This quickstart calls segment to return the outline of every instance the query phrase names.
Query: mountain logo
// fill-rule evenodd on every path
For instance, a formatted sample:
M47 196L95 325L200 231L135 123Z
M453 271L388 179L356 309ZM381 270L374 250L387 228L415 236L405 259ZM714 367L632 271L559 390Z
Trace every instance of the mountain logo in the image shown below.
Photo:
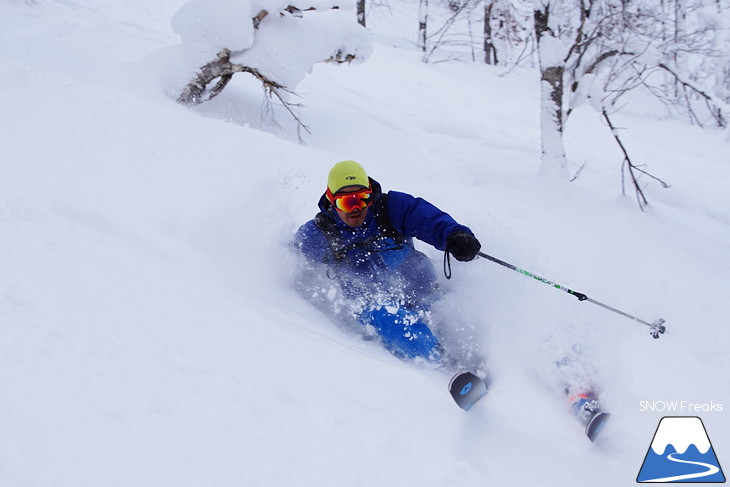
M661 419L648 450L636 481L640 483L660 483L679 482L702 483L722 483L726 480L702 421L699 417L668 417Z

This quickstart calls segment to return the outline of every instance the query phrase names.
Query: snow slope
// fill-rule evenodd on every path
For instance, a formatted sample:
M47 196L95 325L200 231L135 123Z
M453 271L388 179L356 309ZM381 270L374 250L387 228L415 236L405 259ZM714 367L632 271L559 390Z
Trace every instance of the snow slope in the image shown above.
M418 53L379 42L366 64L349 66L318 65L296 90L304 96L301 116L312 132L299 145L292 122L277 108L274 122L258 125L261 90L245 79L235 80L220 97L192 111L165 97L159 78L165 67L160 51L178 42L169 21L184 1L100 0L90 7L71 1L0 2L0 73L5 82L0 107L0 481L1 487L59 486L422 485L621 485L633 482L662 415L701 415L721 464L730 452L730 366L727 323L730 263L730 147L722 134L659 118L637 98L615 117L633 157L673 186L668 190L646 180L651 209L643 214L620 188L620 154L607 130L587 106L569 120L567 148L573 171L587 163L579 178L572 184L540 178L537 74L528 68L510 73L476 64L422 64ZM385 187L422 195L474 229L486 252L645 319L666 318L671 335L652 341L645 327L485 261L454 263L454 278L446 283L454 319L485 353L494 382L489 397L467 414L448 398L445 375L394 359L374 343L328 321L290 287L297 266L286 246L292 231L313 215L330 165L344 158L357 159ZM590 444L565 409L559 384L583 376L599 384L612 420L599 444ZM642 401L683 401L700 406L676 411L643 411ZM702 411L709 403L725 405L723 411ZM559 370L553 364L568 356L571 363ZM438 264L442 254L422 247Z

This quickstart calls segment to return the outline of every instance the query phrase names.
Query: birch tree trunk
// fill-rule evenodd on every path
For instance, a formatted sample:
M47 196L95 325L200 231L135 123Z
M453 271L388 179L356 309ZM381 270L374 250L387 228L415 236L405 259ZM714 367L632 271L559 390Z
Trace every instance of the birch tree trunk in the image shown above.
M427 49L427 34L428 12L428 0L419 0L419 25L417 45L425 53Z
M535 30L538 47L539 60L541 76L541 111L540 115L542 159L541 173L557 174L564 179L568 178L567 167L563 139L563 127L564 117L563 106L564 76L565 70L564 49L554 30L550 26L552 8L559 0L536 0L534 10Z
M365 0L357 0L356 10L357 12L357 20L358 22L361 26L366 27L365 6Z
M485 56L485 64L496 65L497 63L497 55L496 48L494 44L491 24L492 16L492 12L494 5L494 0L484 0L484 27L483 48Z

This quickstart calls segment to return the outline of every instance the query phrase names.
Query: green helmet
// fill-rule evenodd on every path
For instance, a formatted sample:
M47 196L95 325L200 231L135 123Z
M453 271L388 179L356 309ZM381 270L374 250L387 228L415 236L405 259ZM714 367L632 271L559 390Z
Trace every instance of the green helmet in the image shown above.
M366 189L370 187L369 179L366 172L356 161L349 160L339 162L333 166L329 173L328 180L328 188L332 194L335 194L344 187L353 186L361 186Z

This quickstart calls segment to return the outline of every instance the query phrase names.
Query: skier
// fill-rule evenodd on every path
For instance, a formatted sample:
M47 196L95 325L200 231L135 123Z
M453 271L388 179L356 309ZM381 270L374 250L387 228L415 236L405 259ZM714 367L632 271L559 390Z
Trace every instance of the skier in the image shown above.
M470 229L458 223L450 216L425 200L397 191L382 192L380 184L367 176L366 171L356 162L349 160L336 163L330 171L325 192L319 202L320 213L297 230L293 243L309 263L298 282L298 288L307 298L329 304L336 313L354 317L358 323L375 331L386 348L398 357L424 359L435 364L459 367L458 357L448 357L431 327L429 310L440 296L436 281L436 271L430 260L414 248L413 236L462 261L472 261L480 251L481 245ZM573 413L585 425L586 433L592 441L609 415L601 411L597 398L590 389L573 393L566 388L565 392ZM449 385L450 392L459 406L467 410L486 393L488 381L468 371L462 371L455 375ZM343 302L333 303L329 292L322 292L321 280L325 275L337 282L344 296Z
M443 348L430 327L428 310L439 297L434 265L425 255L414 248L413 237L451 254L458 261L472 261L482 246L469 228L458 223L450 216L425 200L397 191L382 192L380 184L371 178L357 162L349 160L336 163L329 173L326 191L319 201L320 213L300 227L293 242L311 265L323 264L321 271L336 280L351 307L348 311L361 324L374 330L386 348L400 358L422 358L439 364L445 358ZM300 280L300 289L305 286L311 276Z

